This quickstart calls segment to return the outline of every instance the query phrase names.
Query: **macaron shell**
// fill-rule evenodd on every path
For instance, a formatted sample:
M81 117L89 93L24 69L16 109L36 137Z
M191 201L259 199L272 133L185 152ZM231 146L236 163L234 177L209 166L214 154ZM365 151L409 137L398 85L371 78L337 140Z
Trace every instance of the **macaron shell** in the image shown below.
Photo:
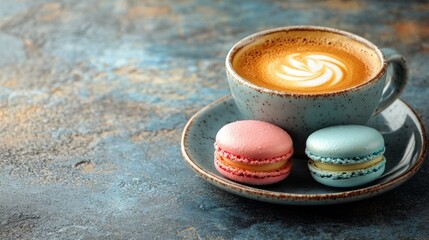
M220 173L225 177L234 181L246 184L255 185L264 185L273 184L281 181L287 177L290 173L292 164L290 160L287 166L279 170L268 172L262 172L252 171L240 169L223 164L216 156L214 161L216 170Z
M238 156L242 156L254 159L264 159L277 157L289 153L293 147L292 144L292 140L288 133L279 127L270 123L254 120L245 120L241 121L233 122L222 127L218 132L216 136L216 145L223 150Z
M308 162L308 166L310 171L313 178L320 183L328 186L337 187L353 187L363 185L375 180L382 175L385 169L386 159L383 159L380 163L365 169L350 171L338 172L332 171L328 171L317 168L311 161Z
M358 125L341 125L339 126L329 127L316 131L309 136L306 143L306 153L311 159L326 162L334 163L337 161L344 161L341 163L352 163L356 161L367 161L384 153L384 140L381 134L376 130L369 127Z

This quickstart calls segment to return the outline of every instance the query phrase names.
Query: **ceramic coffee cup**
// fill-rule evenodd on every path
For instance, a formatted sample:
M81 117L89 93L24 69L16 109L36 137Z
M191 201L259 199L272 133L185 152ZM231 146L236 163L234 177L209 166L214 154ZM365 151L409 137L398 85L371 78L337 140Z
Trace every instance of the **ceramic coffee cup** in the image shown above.
M238 108L242 114L244 119L255 119L270 122L279 126L289 132L293 139L296 156L304 156L305 141L312 132L328 126L347 124L366 124L369 119L385 109L399 97L407 82L407 67L404 58L392 49L380 49L367 40L351 33L331 28L312 26L290 26L263 31L249 36L236 43L229 52L226 58L226 71L231 93ZM347 56L343 58L346 63L335 67L336 60L319 64L317 59L325 61L325 57L319 57L319 51L331 54L330 45L338 46L352 55L359 55L361 63L370 68L372 72L365 75L353 75L352 80L358 80L354 85L330 89L326 86L320 87L313 85L330 77L335 81L348 74L355 74L357 70L347 70L348 66L354 64L346 61L354 56ZM296 65L296 69L291 70L291 66L269 67L271 72L261 73L254 66L263 65L258 58L264 55L264 51L274 46L280 49L300 50L305 49L308 43L315 59L292 56L291 61L294 65L297 59L302 61ZM272 74L282 77L292 73L308 77L311 73L302 73L303 68L316 70L325 69L323 73L313 73L318 78L309 82L310 88L306 90L306 83L289 91L287 87L271 85L252 79L239 71L249 71L250 76L257 76L263 74ZM243 51L252 48L256 50L242 59ZM291 83L295 84L300 81L299 76L291 76ZM268 67L272 58L268 58ZM318 44L324 45L319 49ZM275 42L282 41L281 45Z

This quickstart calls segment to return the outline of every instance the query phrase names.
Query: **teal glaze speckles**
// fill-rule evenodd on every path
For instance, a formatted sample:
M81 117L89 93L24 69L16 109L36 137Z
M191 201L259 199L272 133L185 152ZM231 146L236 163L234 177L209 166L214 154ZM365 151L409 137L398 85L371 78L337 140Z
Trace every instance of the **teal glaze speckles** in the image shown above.
M345 171L339 172L325 171L318 168L311 162L307 163L310 170L312 177L318 182L325 185L335 187L352 187L366 184L380 177L385 169L386 161L384 158L381 162L369 168L353 171Z
M348 157L338 158L340 157L326 157L319 155L318 155L311 153L307 148L305 151L306 155L311 159L319 161L324 163L339 164L354 164L368 161L377 157L381 155L385 152L385 148L384 147L378 151L371 153L372 154L363 155Z
M376 130L369 127L357 125L343 125L339 126L329 127L317 131L311 134L306 141L306 153L311 159L327 163L342 164L351 164L368 161L377 157L383 154L385 150L383 136Z

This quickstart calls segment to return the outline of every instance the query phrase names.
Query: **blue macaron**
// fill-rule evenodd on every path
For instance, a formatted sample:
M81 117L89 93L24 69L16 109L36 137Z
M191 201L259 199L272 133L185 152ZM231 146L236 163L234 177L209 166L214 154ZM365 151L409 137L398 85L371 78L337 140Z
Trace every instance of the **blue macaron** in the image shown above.
M386 160L384 156L385 149L384 140L381 134L376 130L367 126L355 125L341 125L322 129L311 134L307 139L305 152L310 159L308 162L309 169L313 178L320 183L328 186L337 187L353 187L369 183L381 176L385 169Z

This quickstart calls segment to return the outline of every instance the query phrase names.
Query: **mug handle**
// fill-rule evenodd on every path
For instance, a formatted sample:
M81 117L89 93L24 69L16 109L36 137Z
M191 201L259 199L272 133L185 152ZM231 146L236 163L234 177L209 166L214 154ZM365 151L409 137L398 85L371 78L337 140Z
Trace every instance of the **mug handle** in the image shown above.
M383 48L379 50L381 50L386 58L387 62L387 70L385 74L386 79L385 86L383 90L381 99L378 105L376 110L373 115L374 116L378 114L389 106L397 99L404 89L408 79L408 70L405 58L394 50L389 48Z

